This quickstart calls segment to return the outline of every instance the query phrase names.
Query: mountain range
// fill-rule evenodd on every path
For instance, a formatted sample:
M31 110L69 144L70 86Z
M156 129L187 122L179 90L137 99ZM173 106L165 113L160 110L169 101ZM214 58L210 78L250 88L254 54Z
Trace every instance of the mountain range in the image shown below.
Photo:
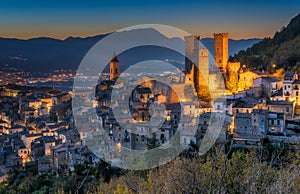
M25 40L13 38L0 38L0 69L15 69L32 72L50 72L59 69L69 69L76 70L78 67L81 61L90 48L103 38L111 33L84 38L76 37L70 37L64 40L45 37L35 38ZM165 60L169 57L174 59L178 63L174 65L182 69L184 59L181 57L165 49L148 46L122 53L119 57L124 71L129 65L135 64L136 62L151 58L152 59L160 59ZM254 39L240 40L229 40L229 55L233 55L240 50L246 49L256 43L260 41L260 39L252 38ZM214 51L214 42L213 38L204 38L200 40L204 46L208 48L212 55ZM153 37L168 38L157 32L159 31L143 29L146 33L148 38L152 36ZM147 55L155 55L155 57L151 57Z

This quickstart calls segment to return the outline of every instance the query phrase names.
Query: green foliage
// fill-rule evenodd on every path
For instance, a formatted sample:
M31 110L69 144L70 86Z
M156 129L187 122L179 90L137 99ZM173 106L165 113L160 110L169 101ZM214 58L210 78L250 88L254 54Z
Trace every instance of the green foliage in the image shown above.
M250 48L245 51L241 51L237 53L234 57L234 59L239 61L243 64L245 64L249 67L255 69L263 69L271 73L271 65L275 63L279 68L282 67L286 70L292 71L296 70L299 71L300 63L300 14L291 20L287 27L283 27L280 32L276 32L273 38L265 38L260 42L255 44Z
M115 189L114 194L129 194L133 192L130 192L128 188L125 186L121 187L118 183L116 190Z
M231 151L225 154L223 147L215 146L205 155L196 157L188 157L182 156L176 158L171 162L159 167L145 171L122 170L113 168L109 164L102 162L94 167L86 165L77 165L76 170L71 175L62 177L49 174L36 174L24 172L15 172L4 182L0 184L0 193L109 193L211 193L300 193L300 152L292 149L288 146L284 144L274 144L267 139L262 139L262 148L254 150L243 150ZM191 144L191 153L197 153L198 146L195 144Z
M150 139L147 143L147 148L148 150L153 149L160 146L160 142L159 141L156 137L156 134L154 133L152 133L152 137Z
M228 72L228 75L226 79L226 88L235 93L238 91L238 74L234 72Z
M0 185L0 193L14 193L14 191L18 191L18 193L38 193L42 194L45 193L49 193L49 186L55 183L55 177L49 174L44 174L40 175L36 174L33 177L31 173L27 173L24 177L23 171L19 173L15 173L8 177L8 178L5 183Z

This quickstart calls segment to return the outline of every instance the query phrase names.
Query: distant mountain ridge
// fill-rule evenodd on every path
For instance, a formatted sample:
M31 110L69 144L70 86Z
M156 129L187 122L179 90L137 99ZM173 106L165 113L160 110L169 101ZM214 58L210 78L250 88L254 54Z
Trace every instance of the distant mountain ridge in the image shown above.
M251 38L249 39L241 39L239 40L229 39L228 43L229 45L229 56L232 56L241 50L242 50L246 49L250 47L254 44L257 43L263 39L255 38ZM199 41L212 53L210 54L214 55L214 39L212 38L203 38Z
M83 38L79 37L71 37L61 40L53 38L45 37L32 38L27 40L12 38L0 38L0 69L7 67L20 69L25 71L36 72L38 71L43 72L50 72L57 69L71 69L76 70L78 67L82 59L92 46L110 33L106 34ZM134 58L139 58L139 62L144 58L152 58L145 55L156 55L155 59L166 59L166 55L179 61L184 61L184 60L168 51L163 51L157 48L153 50L153 46L148 48L142 48L142 51L130 52L122 54L121 53L120 60L123 65L123 68L127 68L128 66L137 62ZM239 50L248 48L261 39L250 39L248 40L229 40L229 54L232 55ZM214 43L212 38L205 38L200 40L209 50L213 55L214 49ZM163 35L154 30L147 32L148 36L159 37ZM137 56L141 54L145 56Z
M76 69L80 63L86 52L97 42L108 34L84 38L76 38L70 37L64 40L60 40L52 38L48 38L42 37L29 39L27 40L0 38L0 62L2 65L7 64L11 67L22 69L29 71L45 71L64 68L67 69ZM26 61L21 61L12 59L12 57L26 58Z

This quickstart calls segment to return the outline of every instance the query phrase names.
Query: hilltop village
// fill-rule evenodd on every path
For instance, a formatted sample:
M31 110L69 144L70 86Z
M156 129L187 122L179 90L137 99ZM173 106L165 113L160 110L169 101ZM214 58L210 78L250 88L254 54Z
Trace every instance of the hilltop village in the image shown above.
M297 107L300 103L300 80L296 72L284 72L276 68L276 64L272 65L274 71L270 73L249 70L245 65L238 62L229 60L228 51L228 33L215 34L214 65L209 59L209 53L207 49L199 48L199 36L189 36L185 38L186 59L185 64L185 73L178 76L163 74L159 80L152 80L151 76L133 77L117 84L117 80L121 75L120 67L121 63L115 54L109 64L110 70L110 79L102 81L96 88L95 102L94 107L98 116L96 121L109 138L117 148L117 153L109 153L118 160L118 152L122 152L122 147L137 150L145 150L164 145L178 132L180 144L186 146L193 144L198 144L205 135L209 127L215 123L222 121L218 142L238 148L259 147L262 139L266 139L275 144L287 143L296 147L300 140L300 121L298 117ZM94 165L101 160L87 148L85 140L91 130L87 122L75 122L72 107L72 92L64 92L54 88L46 88L11 85L2 85L0 89L0 172L3 179L15 169L24 170L34 167L41 173L52 172L58 175L69 174L74 170L76 165L86 163ZM115 117L112 107L122 105L123 93L129 90L130 85L136 85L132 90L129 100L129 110L122 119L126 121L135 123L137 133L133 133L123 128ZM116 102L111 100L112 90L118 87L117 99L122 99ZM186 95L190 85L196 90L192 93L198 100ZM76 111L76 115L83 115L90 111L89 107ZM172 83L172 87L162 84L164 79ZM196 131L188 130L190 126L196 127ZM85 130L77 130L78 125ZM192 122L193 118L197 118L197 122ZM177 130L182 128L187 130Z

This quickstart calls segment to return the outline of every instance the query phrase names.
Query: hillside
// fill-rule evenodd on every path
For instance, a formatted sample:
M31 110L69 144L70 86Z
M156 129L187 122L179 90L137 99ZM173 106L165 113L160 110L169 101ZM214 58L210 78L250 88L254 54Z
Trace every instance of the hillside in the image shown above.
M239 51L231 60L237 60L244 64L253 69L263 69L269 71L272 66L272 64L276 64L277 67L282 67L287 70L300 70L300 14L291 20L287 26L281 28L279 32L278 30L272 38L265 38L260 42L255 44L251 47L246 50Z

